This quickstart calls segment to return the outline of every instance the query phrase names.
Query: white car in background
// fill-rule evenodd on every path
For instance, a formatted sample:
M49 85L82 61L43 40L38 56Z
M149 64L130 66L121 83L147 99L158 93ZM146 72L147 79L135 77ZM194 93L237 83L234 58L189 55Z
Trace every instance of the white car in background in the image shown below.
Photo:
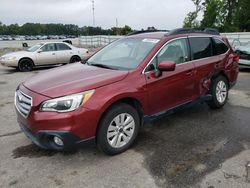
M236 54L238 54L240 56L239 65L240 68L244 68L249 69L250 67L250 42L246 43L248 44L243 45L235 46L234 50Z
M60 64L65 64L77 62L81 61L81 59L87 56L88 52L88 50L83 48L78 48L71 45L65 42L43 42L45 43L40 43L33 46L29 48L25 51L21 51L17 52L9 53L0 57L0 64L4 66L17 68L21 71L25 72L26 71L31 71L34 67L39 66L51 65Z

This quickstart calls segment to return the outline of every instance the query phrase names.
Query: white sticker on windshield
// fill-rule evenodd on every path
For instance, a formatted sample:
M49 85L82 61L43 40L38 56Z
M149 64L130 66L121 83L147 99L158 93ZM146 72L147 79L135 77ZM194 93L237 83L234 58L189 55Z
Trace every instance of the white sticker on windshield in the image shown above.
M154 43L158 43L160 41L157 39L143 39L142 42L147 42Z

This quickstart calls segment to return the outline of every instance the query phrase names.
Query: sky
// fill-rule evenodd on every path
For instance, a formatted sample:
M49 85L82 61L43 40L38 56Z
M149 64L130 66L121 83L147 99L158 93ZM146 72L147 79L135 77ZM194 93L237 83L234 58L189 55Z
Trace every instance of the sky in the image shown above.
M134 29L145 29L149 26L153 26L159 29L172 29L182 27L184 19L188 12L194 10L195 8L191 0L95 0L95 26L99 26L106 29L116 26L116 19L117 17L119 27L123 27L124 25L128 25ZM16 23L20 25L28 22L31 23L52 23L75 24L81 26L93 26L92 5L91 0L0 0L0 21L7 25Z

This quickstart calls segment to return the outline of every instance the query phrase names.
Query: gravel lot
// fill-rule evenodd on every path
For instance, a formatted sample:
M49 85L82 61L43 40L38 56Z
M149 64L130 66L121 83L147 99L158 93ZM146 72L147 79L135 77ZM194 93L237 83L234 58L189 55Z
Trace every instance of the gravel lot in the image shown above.
M217 187L250 187L250 169L247 173L247 166L250 160L250 71L240 72L238 83L230 92L228 104L222 109L215 111L209 109L206 104L198 104L192 108L180 111L175 114L147 124L141 130L136 144L126 152L120 155L111 157L106 155L99 151L93 146L83 148L74 153L63 153L41 150L31 143L20 130L17 124L13 103L14 91L19 83L46 69L39 69L29 73L21 73L9 68L0 67L0 115L0 187L23 187L27 188L44 187L127 187L198 187L212 188Z

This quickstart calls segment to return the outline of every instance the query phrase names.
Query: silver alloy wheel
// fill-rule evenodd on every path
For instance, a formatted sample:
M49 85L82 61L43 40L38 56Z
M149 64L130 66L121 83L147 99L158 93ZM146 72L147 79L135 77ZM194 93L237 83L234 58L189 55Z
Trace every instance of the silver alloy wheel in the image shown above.
M129 114L127 113L123 113L118 115L111 121L111 122L108 128L107 133L107 139L109 144L114 148L120 148L124 146L130 141L133 136L135 129L135 121L133 117Z
M224 103L227 97L227 87L225 82L221 80L221 81L218 82L216 88L216 97L219 103L222 104Z

